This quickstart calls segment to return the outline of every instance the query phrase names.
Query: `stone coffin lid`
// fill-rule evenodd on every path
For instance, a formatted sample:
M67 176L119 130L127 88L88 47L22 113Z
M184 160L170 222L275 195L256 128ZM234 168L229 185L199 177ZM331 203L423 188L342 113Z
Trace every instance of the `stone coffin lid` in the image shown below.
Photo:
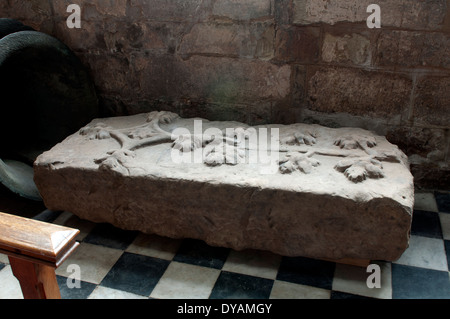
M196 118L184 119L171 112L152 112L133 116L97 119L38 158L35 163L35 182L48 208L54 210L68 210L81 217L97 222L107 222L120 227L177 238L195 238L203 240L212 245L241 249L251 248L268 250L285 255L338 259L347 258L396 260L408 246L414 196L413 178L410 172L407 157L383 137L358 128L329 128L308 124L250 126L235 122L215 122Z

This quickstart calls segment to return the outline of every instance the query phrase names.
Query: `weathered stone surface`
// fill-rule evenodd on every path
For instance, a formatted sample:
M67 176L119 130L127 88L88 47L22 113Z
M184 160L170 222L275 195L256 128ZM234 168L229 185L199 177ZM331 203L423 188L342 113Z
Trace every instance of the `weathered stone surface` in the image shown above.
M448 129L447 77L450 69L450 4L449 0L382 0L374 2L381 7L381 29L369 29L366 24L368 5L374 3L370 0L173 0L54 0L0 1L0 16L17 19L39 31L54 36L74 50L93 75L104 110L102 114L125 115L161 109L214 119L231 119L253 124L265 122L286 124L301 121L326 125L356 126L379 131L378 126L402 126L397 141L409 140L408 128ZM70 16L66 9L71 3L81 6L81 29L68 29L66 19ZM431 158L442 158L437 152ZM424 166L423 177L429 169ZM419 172L420 163L414 172Z
M37 0L24 1L16 0L10 1L2 1L0 8L0 18L6 18L15 19L36 30L47 33L51 33L53 29L52 11L50 2Z
M380 36L377 43L377 55L375 59L376 64L382 66L426 67L443 68L450 69L450 38L449 34L437 32L430 33L420 32L414 32L391 30L389 31L383 31Z
M126 14L127 4L127 0L101 0L93 2L94 1L78 0L54 0L53 3L54 13L60 18L66 18L71 14L66 12L69 5L74 4L79 5L81 9L82 19L83 21L94 20L98 21L100 16L105 17L109 16L116 17L124 17Z
M281 99L287 96L290 92L290 81L291 69L289 65L278 66L267 61L257 60L239 60L231 58L222 58L206 56L193 56L185 61L170 54L144 53L138 52L129 58L122 54L90 54L83 56L83 61L91 66L92 75L101 93L108 95L119 95L124 99L133 101L151 100L156 98L167 99L177 99L206 100L213 104L260 105L266 101ZM114 77L114 81L109 80Z
M313 63L319 61L320 51L320 28L316 27L299 27L291 26L277 29L276 42L275 46L276 50L275 58L279 60L285 62L308 63Z
M46 1L36 0L25 1L15 0L9 1L2 1L2 5L0 5L0 8L15 8L10 13L16 16L14 18L23 20L24 19L29 19L32 17L36 18L40 20L51 16L51 6L50 2ZM6 18L8 16L2 16L2 18Z
M371 36L369 32L347 32L347 30L343 32L326 32L324 36L321 52L322 60L328 63L346 63L363 66L370 66L372 58L371 41Z
M130 0L130 5L128 10L132 9L135 11L139 12L140 18L148 20L148 19L160 21L204 21L208 17L211 5L211 0L194 0L190 1L180 0L155 0L150 2L146 0Z
M132 74L130 74L130 61L124 55L118 54L103 54L96 53L92 54L83 55L82 57L83 62L90 64L91 72L93 78L96 84L96 86L99 92L120 95L124 97L131 94L134 92L136 80L132 81ZM110 81L111 78L114 78L114 81Z
M142 94L153 92L172 97L188 97L192 99L207 99L213 103L239 104L265 100L282 98L290 93L290 66L279 66L265 61L255 60L238 60L231 58L221 58L205 56L193 56L186 61L169 56L147 56L137 55L133 60L134 68L142 90Z
M422 30L430 30L439 29L445 18L447 7L446 0L436 0L418 1L412 2L408 0L380 0L375 3L380 6L381 12L381 25L385 27L398 27ZM365 22L372 12L367 13L367 7L374 2L367 0L360 1L350 0L335 0L327 1L305 0L293 0L294 5L293 22L299 24L310 24L323 22L332 25L341 22Z
M414 175L415 182L420 183L421 187L425 189L440 189L444 190L449 189L450 171L450 164L438 163L429 163L419 162L417 163L411 163L411 171Z
M272 0L230 0L228 1L216 1L213 7L212 13L213 15L226 17L235 20L247 20L260 18L268 16L271 14L272 4Z
M205 24L196 24L188 34L184 36L179 52L181 54L209 54L233 56L248 58L261 58L268 59L274 56L274 48L275 26L272 22L259 22L250 24L211 23Z
M103 27L103 23L98 21L83 21L83 28L75 30L71 32L67 32L67 28L66 21L64 20L55 24L55 29L54 31L57 38L63 39L64 43L74 51L79 52L98 52L102 51L106 49L106 45L105 36L106 33Z
M388 130L386 137L390 142L398 146L405 154L411 158L412 156L433 162L442 161L446 158L446 151L448 143L447 134L444 129L435 129L420 127L399 127Z
M450 95L450 77L429 76L419 80L415 92L416 95L414 101L412 119L415 123L442 126L448 128L450 127L450 115L449 111Z
M389 119L399 121L401 116L408 108L412 87L412 80L407 77L400 74L395 74L380 72L359 70L347 68L319 68L315 70L311 69L308 81L308 97L310 101L309 109L315 111L327 113L333 113L337 112L355 115Z
M176 238L194 238L203 240L212 245L228 247L239 250L248 248L272 251L283 255L338 259L344 258L396 260L408 246L414 196L412 176L409 171L406 156L383 137L355 128L334 129L308 124L249 126L236 122L213 122L194 118L184 119L173 113L165 112L152 112L133 116L98 119L39 157L35 163L35 181L47 207L53 210L67 210L82 218L97 222L107 222L119 227ZM179 161L180 156L188 156L189 161ZM264 132L273 137L263 137ZM262 155L269 156L268 162Z
M203 57L193 57L187 61L184 61L177 64L177 71L186 78L180 78L180 89L186 94L196 97L206 97L216 102L231 101L238 103L247 102L253 99L261 101L267 99L276 99L283 98L289 94L290 90L290 81L291 67L287 65L280 66L263 61L255 60L238 60L225 58Z
M112 18L129 19L129 21L145 20L162 21L184 21L188 20L192 21L205 19L207 10L210 10L210 1L194 0L189 1L179 0L155 0L151 1L143 0L101 0L97 1L81 0L54 0L53 3L54 11L59 19L69 16L66 12L67 8L70 4L78 4L82 9L82 17L83 21L98 21L99 17L106 18Z

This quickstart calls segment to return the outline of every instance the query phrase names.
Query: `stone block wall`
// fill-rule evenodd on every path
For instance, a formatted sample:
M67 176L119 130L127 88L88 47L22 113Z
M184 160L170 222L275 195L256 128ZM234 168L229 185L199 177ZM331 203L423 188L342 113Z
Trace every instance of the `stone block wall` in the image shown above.
M251 124L307 122L331 126L358 126L386 136L409 156L416 186L427 188L450 188L450 0L178 0L1 0L0 16L18 19L40 31L53 35L68 45L90 69L99 93L104 116L136 114L158 109L176 112L185 117L199 116L212 120L236 120ZM69 4L78 4L81 9L81 29L69 29L66 23ZM381 28L368 28L366 21L370 14L366 9L373 2L381 7Z

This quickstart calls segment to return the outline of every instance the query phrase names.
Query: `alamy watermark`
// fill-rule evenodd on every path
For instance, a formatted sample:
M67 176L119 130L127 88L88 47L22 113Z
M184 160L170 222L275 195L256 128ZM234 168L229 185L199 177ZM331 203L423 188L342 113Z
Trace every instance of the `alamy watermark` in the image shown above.
M280 147L279 128L259 128L257 131L254 127L246 128L241 127L221 129L214 127L209 127L203 130L203 121L195 119L193 132L186 128L180 127L175 129L172 133L172 139L174 142L174 146L171 151L171 158L173 163L180 164L201 164L203 163L212 166L224 164L259 164L260 174L273 174L278 171L279 153Z
M67 266L66 272L71 274L66 278L66 284L69 289L75 289L73 288L80 289L81 287L81 267L77 264L71 264Z
M71 29L76 28L78 29L81 28L81 8L79 5L75 4L70 4L67 8L67 12L72 14L66 20L67 27Z
M81 289L81 267L77 264L71 264L67 266L66 272L71 274L66 278L66 286L70 289ZM379 265L375 264L371 264L366 268L366 272L370 274L366 280L366 286L370 289L381 289L381 269Z
M376 288L381 288L381 269L379 265L375 264L371 264L367 267L366 272L371 274L367 277L366 283L367 287L371 289Z
M76 4L70 4L67 8L67 12L72 14L67 18L66 22L68 29L75 29L73 28L80 29L81 27L81 7ZM381 28L381 7L377 4L370 4L367 8L366 12L371 13L367 20L367 27L371 29L376 28Z
M372 29L373 28L381 28L381 9L379 5L375 4L370 4L367 8L367 13L371 13L371 14L367 19L367 24L368 28Z

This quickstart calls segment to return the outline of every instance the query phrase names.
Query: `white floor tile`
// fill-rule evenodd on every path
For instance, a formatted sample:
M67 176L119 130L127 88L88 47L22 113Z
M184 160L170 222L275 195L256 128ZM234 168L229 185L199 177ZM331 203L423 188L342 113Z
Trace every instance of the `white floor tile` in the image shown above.
M0 254L0 263L7 264L9 264L9 260L7 255L3 254Z
M0 299L24 299L19 282L12 272L10 265L6 265L0 272Z
M340 264L336 264L336 266L332 288L333 290L348 293L380 299L392 299L391 267L390 263L376 262L372 262L380 267L380 288L369 288L367 284L368 277L375 273L371 272L367 272L367 268Z
M259 277L270 279L275 279L276 277L281 260L281 256L268 252L252 250L238 251L232 250L229 255L222 269L227 271Z
M176 253L181 243L181 240L179 240L162 237L155 235L148 235L141 233L136 238L130 246L125 250L128 252L168 260L172 260Z
M106 287L98 286L94 289L94 291L89 295L88 299L148 299L147 297L127 292L114 289Z
M99 284L122 254L121 250L85 243L81 243L79 247L75 251L56 271L57 275L68 277L74 273L70 272L67 272L68 266L72 264L76 264L80 267L81 275L81 280L97 284Z
M217 279L220 274L220 270L193 265L176 262L171 262L166 271L155 287L150 296L151 298L166 299L206 299L208 298Z
M429 192L416 192L415 195L414 209L427 211L438 212L437 204L433 193Z
M446 213L439 213L439 214L441 225L443 236L444 239L446 240L450 240L450 214Z
M281 281L276 280L272 288L270 299L329 299L331 291L325 289L297 284Z
M394 263L400 264L419 267L443 271L448 271L448 268L444 244L443 240L418 236L411 236L410 241L410 245L400 258Z

